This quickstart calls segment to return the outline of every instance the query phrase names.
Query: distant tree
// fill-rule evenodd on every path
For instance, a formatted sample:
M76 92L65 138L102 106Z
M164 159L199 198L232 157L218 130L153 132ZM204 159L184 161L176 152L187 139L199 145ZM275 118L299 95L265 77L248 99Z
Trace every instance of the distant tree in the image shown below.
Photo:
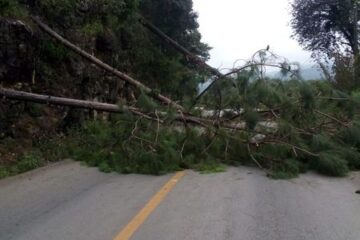
M198 31L199 25L197 21L198 16L196 12L193 11L193 0L159 0L155 1L151 0L142 0L140 3L140 10L143 16L144 16L168 35L184 46L193 53L206 59L209 59L209 46L201 41L201 33Z
M359 38L358 34L359 26L359 20L358 16L360 8L360 4L359 0L294 0L292 7L292 17L291 25L294 30L294 36L305 49L312 51L315 53L324 53L330 57L334 52L346 52L356 56L359 54Z

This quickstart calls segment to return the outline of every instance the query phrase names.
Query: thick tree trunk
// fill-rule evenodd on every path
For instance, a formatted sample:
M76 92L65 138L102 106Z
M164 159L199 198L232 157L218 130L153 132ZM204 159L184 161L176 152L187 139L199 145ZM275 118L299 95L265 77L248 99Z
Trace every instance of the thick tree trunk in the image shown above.
M0 97L7 98L13 100L26 101L44 104L49 104L79 108L96 110L101 111L117 113L121 113L125 110L114 104L110 104L94 102L90 101L79 100L67 98L57 97L37 94L19 91L14 90L5 88L0 88Z
M359 18L358 13L358 0L353 0L353 33L354 37L353 42L353 51L355 56L358 56L359 54L359 35L358 30L359 32L358 25Z
M0 88L0 97L6 99L37 103L44 104L49 104L61 106L65 106L77 108L88 109L106 112L115 113L124 113L126 110L134 114L153 121L158 121L162 122L162 120L158 119L155 114L151 113L145 113L138 109L133 107L125 106L120 106L113 104L104 103L89 101L74 99L44 95L31 93L20 91L4 88ZM181 114L177 114L174 118L174 120L180 122L193 123L193 124L205 127L211 125L211 121L209 120L198 118L199 117L188 116ZM159 112L160 116L165 116L167 113L160 113Z
M358 23L359 19L358 12L358 0L354 0L353 4L354 12L353 16L354 18L353 22L354 21L353 25L354 29L354 37L353 41L354 41L353 47L354 57L354 69L353 78L355 87L358 88L360 87L360 61L359 42Z

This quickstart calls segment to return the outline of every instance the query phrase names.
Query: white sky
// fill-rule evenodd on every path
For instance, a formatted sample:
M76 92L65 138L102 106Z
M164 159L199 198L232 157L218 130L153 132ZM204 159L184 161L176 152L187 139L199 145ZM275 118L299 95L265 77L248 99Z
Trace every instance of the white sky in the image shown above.
M199 15L200 31L203 37L203 42L207 43L212 47L210 64L214 67L219 68L231 68L235 60L240 59L248 59L258 50L263 49L270 45L270 49L277 54L287 58L290 62L298 62L303 65L310 65L310 53L303 50L299 45L296 40L291 39L292 30L290 26L290 0L193 0L194 4L194 9Z

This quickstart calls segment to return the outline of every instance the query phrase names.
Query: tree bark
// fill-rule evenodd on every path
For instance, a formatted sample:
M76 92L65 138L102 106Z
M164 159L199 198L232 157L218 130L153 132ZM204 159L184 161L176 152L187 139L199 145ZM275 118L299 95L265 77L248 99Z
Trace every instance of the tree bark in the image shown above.
M353 0L353 47L354 56L353 77L354 85L358 88L360 85L360 64L359 43L358 24L359 17L358 14L358 0Z
M0 88L0 97L8 98L12 100L27 101L37 103L45 104L49 104L79 108L96 110L101 111L116 113L121 113L126 109L121 108L117 105L113 104L101 103L89 101L81 100L66 98L43 95L31 93L4 88Z
M358 56L359 54L359 37L358 30L359 32L358 25L359 18L358 13L358 0L353 0L353 39L353 51L355 56Z
M31 93L5 88L0 88L0 97L6 99L37 103L44 104L49 104L61 106L65 106L84 109L88 109L106 112L115 113L123 113L127 110L135 115L141 116L147 119L154 121L158 121L157 116L151 113L145 113L141 110L133 107L125 106L120 106L113 104L104 103L89 101L68 98L58 97L48 95L44 95ZM174 121L190 123L201 126L206 127L211 126L212 121L192 116L187 116L183 114L178 114L174 117ZM166 113L161 113L161 116L166 116Z

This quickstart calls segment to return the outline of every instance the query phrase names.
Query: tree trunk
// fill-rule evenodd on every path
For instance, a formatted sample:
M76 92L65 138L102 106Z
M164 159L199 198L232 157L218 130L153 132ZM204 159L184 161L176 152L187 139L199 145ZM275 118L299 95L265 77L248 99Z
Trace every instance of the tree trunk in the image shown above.
M125 110L114 104L101 103L89 101L80 100L58 97L50 96L31 93L13 90L12 89L0 88L0 97L2 97L14 100L34 102L44 104L49 104L79 108L110 112L117 113L121 113Z
M359 42L358 23L359 19L358 12L358 0L354 0L353 5L353 18L354 37L353 41L354 41L353 47L354 55L357 56L359 55Z
M74 99L44 95L31 93L20 91L4 88L0 88L0 97L7 99L29 102L44 104L49 104L63 106L67 106L77 108L88 109L106 112L115 113L124 113L126 110L134 114L153 121L163 121L157 118L153 113L144 113L139 109L133 107L125 106L119 106L114 104L102 103L97 102ZM212 122L209 120L196 117L192 116L188 116L183 114L178 114L174 116L174 121L190 123L201 126L206 127L210 126ZM158 113L162 116L166 116L166 113Z
M359 42L358 23L359 19L358 12L358 0L353 0L353 41L352 48L354 56L353 75L353 83L356 88L360 87L360 61Z

